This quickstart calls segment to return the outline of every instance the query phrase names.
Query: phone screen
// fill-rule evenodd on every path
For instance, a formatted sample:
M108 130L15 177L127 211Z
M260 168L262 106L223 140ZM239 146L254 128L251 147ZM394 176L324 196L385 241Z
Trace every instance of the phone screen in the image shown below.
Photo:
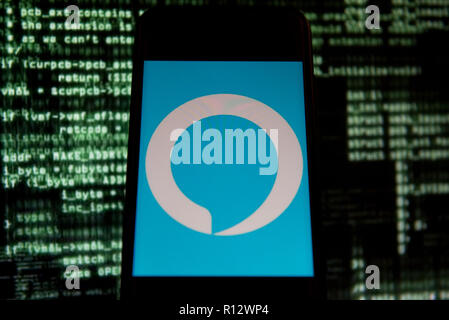
M310 210L303 72L302 61L153 61L144 61L137 191L132 273L133 277L176 276L314 277L314 273Z

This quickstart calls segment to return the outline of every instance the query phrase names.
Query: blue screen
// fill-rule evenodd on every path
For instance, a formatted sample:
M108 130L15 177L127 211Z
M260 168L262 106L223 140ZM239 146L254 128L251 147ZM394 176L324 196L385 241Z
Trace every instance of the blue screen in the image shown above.
M252 61L145 61L144 65L135 232L133 267L133 276L281 276L312 277L314 273L310 214L303 74L302 62Z

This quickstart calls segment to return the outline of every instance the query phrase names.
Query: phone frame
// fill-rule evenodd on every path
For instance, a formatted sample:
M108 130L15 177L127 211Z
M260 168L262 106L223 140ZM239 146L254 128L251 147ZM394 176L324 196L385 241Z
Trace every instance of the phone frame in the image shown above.
M242 7L156 7L145 12L137 21L133 58L133 68L125 206L123 220L123 246L121 288L121 297L125 299L167 299L176 304L195 301L216 302L229 297L225 290L211 294L210 287L225 288L231 290L238 288L233 294L233 300L239 302L272 303L274 299L281 299L285 302L301 299L325 299L324 271L319 248L320 228L319 200L316 167L316 111L313 105L313 71L310 28L306 18L299 10L292 8ZM250 61L303 61L303 69L308 166L314 272L314 277L140 277L132 277L137 186L144 62L145 60ZM280 289L290 293L293 286L297 295L289 297L279 295ZM203 27L212 23L212 27ZM192 294L192 288L198 289ZM163 32L157 28L164 28Z

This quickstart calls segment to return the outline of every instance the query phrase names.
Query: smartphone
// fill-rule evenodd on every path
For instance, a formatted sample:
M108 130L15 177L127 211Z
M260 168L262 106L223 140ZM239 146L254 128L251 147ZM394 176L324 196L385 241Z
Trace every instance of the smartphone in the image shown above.
M314 123L311 40L308 22L298 10L274 8L165 7L150 9L138 19L133 60L132 98L130 120L122 267L122 297L174 303L204 302L269 303L274 300L292 301L325 297L318 246L319 215L316 206Z

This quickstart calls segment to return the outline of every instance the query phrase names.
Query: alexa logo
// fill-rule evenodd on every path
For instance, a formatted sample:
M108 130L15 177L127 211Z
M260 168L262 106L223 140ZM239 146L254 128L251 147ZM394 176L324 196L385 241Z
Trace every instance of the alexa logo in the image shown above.
M163 119L154 132L148 145L145 162L147 181L155 199L168 215L182 225L195 231L216 236L232 236L244 234L259 229L272 222L286 210L294 198L300 186L303 170L303 160L300 144L293 130L284 118L273 109L257 100L245 96L230 94L215 94L201 97L188 101L174 110ZM242 221L221 231L212 233L212 216L208 209L194 202L182 192L175 181L172 170L172 164L243 164L244 158L242 150L245 137L248 142L248 152L247 161L254 164L258 161L261 165L259 175L276 175L273 186L268 195L258 208ZM245 131L238 129L234 130L226 129L224 139L216 129L208 129L201 134L201 119L223 115L243 118L255 124L260 128L257 133L249 129ZM211 141L201 152L201 141L199 148L195 135L200 135L200 139ZM190 138L186 129L193 125L193 152L190 152ZM264 139L268 135L273 149L268 156ZM224 143L224 156L221 152L222 146L216 143ZM256 152L256 139L258 147Z

